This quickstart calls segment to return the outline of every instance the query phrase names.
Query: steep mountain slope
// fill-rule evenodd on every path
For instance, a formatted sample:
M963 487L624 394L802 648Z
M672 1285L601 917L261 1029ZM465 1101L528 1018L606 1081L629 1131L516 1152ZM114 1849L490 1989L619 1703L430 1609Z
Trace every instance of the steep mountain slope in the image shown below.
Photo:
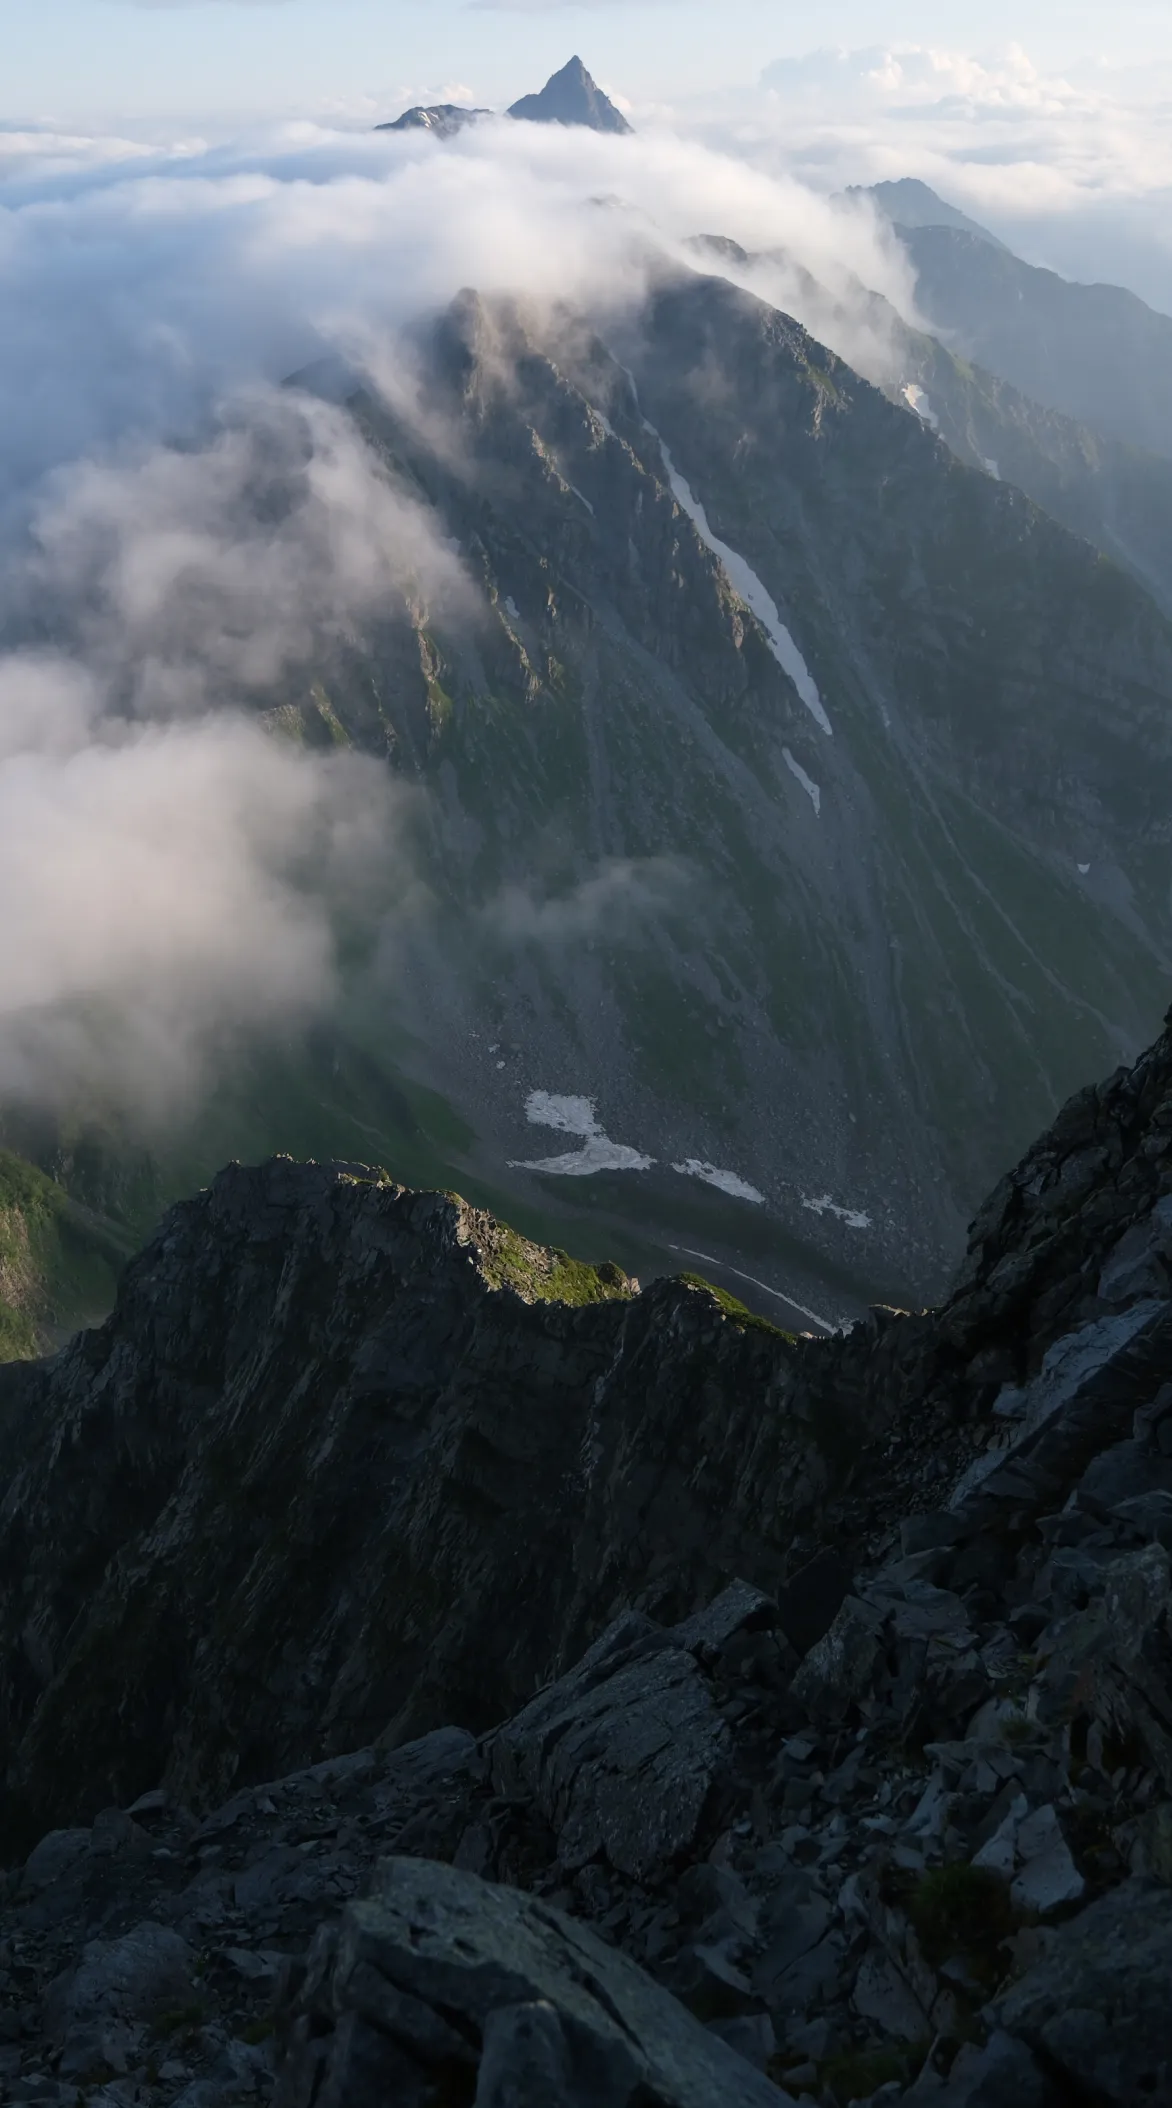
M927 320L955 348L1036 399L1120 441L1166 456L1172 453L1172 322L1126 290L1108 285L1080 285L1026 263L979 235L952 226L901 227L897 231L917 271L917 301Z
M368 636L329 645L267 702L274 734L374 751L410 783L416 904L325 1029L223 1090L195 1136L176 1136L159 1190L188 1191L229 1155L374 1155L417 1184L455 1185L583 1256L609 1250L643 1278L696 1261L782 1318L832 1326L875 1300L918 1300L943 1282L976 1196L1077 1079L1141 1044L1170 954L1167 810L1158 788L1169 756L1172 634L1146 594L1012 490L962 466L902 402L891 403L777 311L716 278L668 273L626 327L464 296L421 342L417 413L357 392L349 408L373 452L460 551L471 586L462 607L392 606ZM134 1162L100 1166L56 1147L43 1154L81 1199L150 1222Z
M639 2099L647 2070L672 2108L792 2101L799 2088L836 2103L921 2098L1071 2108L1076 2071L1105 2108L1137 2108L1166 2096L1172 1735L1168 1530L1172 1488L1172 1027L1135 1067L1079 1094L984 1207L953 1297L935 1314L874 1313L846 1339L792 1342L683 1280L641 1295L616 1271L573 1268L449 1197L412 1194L354 1166L234 1169L174 1216L128 1275L114 1318L52 1362L0 1373L1 1560L0 1694L8 1853L60 1822L5 1888L1 1920L27 2068L51 2058L67 2083L134 2064L152 2105L199 2068L205 2108L222 2108L243 2083L282 2104L313 2099L322 2070L347 2108L375 2108L393 2042L422 2105L449 2079L455 2018L464 2098L523 1970L570 2036L539 2097L554 2108ZM627 2090L583 2091L606 2019L583 2003L585 1981L639 2066ZM260 1999L282 2002L276 2059L246 2054L266 2037ZM184 2042L186 2065L147 2058L150 2039Z
M1017 485L1044 510L1134 574L1166 611L1172 614L1172 459L1118 442L1024 395L1019 389L961 358L925 333L900 330L902 386L908 400L962 460Z
M0 1149L0 1361L21 1359L40 1353L64 1339L80 1324L93 1322L104 1314L113 1299L117 1271L134 1249L119 1228L69 1199L60 1186L18 1155Z
M354 406L372 441L432 504L482 580L488 608L478 632L404 634L374 674L359 666L325 674L337 719L356 740L387 743L428 788L437 920L413 969L417 1037L433 1051L429 1080L475 1113L487 1154L560 1168L516 1179L518 1191L553 1190L575 1153L524 1131L533 1092L595 1098L600 1133L661 1167L596 1168L606 1204L667 1222L686 1191L672 1165L726 1168L766 1197L764 1236L817 1277L827 1263L898 1295L934 1278L981 1186L1086 1068L1127 1050L1145 1031L1167 948L1166 815L1151 764L1167 750L1172 634L1145 594L1010 489L961 467L934 437L775 312L717 279L682 277L653 296L627 354L640 383L584 324L465 299L429 348L429 415L458 440L440 456L373 399ZM753 1202L728 1199L729 1236L752 1236ZM544 1099L536 1112L564 1131L581 1115Z
M633 129L613 103L597 85L579 57L575 55L566 66L552 76L540 92L524 96L510 107L507 114L514 119L584 127L612 134L629 134Z
M918 179L904 178L879 182L870 186L849 186L845 196L868 196L891 221L901 227L916 228L929 226L954 228L984 240L997 249L1007 250L1007 245L987 229L939 196L932 188Z
M891 303L849 276L833 293L783 250L753 254L725 238L704 235L691 244L712 269L749 279L752 289L767 294L769 278L782 270L796 314L815 335L861 345L855 355L865 373L896 400L906 402L966 465L1014 484L1052 517L1131 571L1168 613L1172 612L1172 463L1166 457L1123 444L1037 401L995 374L963 358L936 337L909 326Z

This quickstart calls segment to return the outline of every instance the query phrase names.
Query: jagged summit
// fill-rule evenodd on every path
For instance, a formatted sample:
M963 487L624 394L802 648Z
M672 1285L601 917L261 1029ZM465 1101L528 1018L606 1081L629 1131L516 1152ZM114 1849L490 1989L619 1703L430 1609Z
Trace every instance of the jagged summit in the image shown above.
M170 1218L126 1275L112 1320L48 1362L0 1371L0 1852L24 1860L0 1874L0 2098L47 2108L328 2108L541 2102L541 2108L924 2108L1165 2108L1172 2099L1172 1382L1172 1025L1137 1065L1079 1093L984 1206L952 1299L935 1314L875 1310L847 1336L794 1341L691 1276L649 1286L544 1249L451 1195L417 1193L356 1164L234 1166Z
M398 119L375 128L379 132L426 130L441 138L452 137L470 124L493 113L486 110L448 104L433 106L414 106L402 114Z
M552 76L540 93L523 97L509 109L508 115L516 119L573 126L584 126L596 131L628 135L633 129L617 108L597 85L576 54L561 71Z

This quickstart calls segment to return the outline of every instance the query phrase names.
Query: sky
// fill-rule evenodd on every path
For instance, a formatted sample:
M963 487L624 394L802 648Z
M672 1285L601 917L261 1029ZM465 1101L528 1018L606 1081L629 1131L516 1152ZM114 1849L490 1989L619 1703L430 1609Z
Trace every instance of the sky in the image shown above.
M10 122L163 119L337 113L395 115L403 99L461 89L497 107L534 87L576 49L603 82L638 106L688 101L756 80L771 61L811 47L918 44L967 50L973 45L974 9L962 0L821 0L812 29L810 10L791 0L554 0L36 0L0 0L5 66L2 120ZM979 16L981 49L1018 41L1043 65L1172 63L1172 9L1162 0L984 0Z

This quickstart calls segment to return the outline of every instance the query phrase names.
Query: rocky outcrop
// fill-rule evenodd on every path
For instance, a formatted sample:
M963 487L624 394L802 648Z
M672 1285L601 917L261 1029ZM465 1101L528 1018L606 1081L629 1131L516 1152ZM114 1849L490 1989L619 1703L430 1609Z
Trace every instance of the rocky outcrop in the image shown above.
M4 1693L12 1870L0 1908L1 2076L13 2100L214 2108L257 2096L282 2108L450 2100L586 2108L597 2102L937 2102L940 2108L1147 2108L1172 2101L1166 1989L1172 1942L1172 1031L1135 1067L1075 1101L988 1204L954 1297L936 1314L878 1313L844 1339L791 1341L682 1281L639 1292L615 1270L578 1269L449 1198L413 1194L355 1168L279 1165L232 1173L180 1211L129 1274L115 1318L52 1363L4 1372Z
M739 1575L777 1600L803 1653L828 1630L856 1564L902 1516L959 1481L950 1541L1045 1513L1100 1449L1126 1447L1139 1390L1169 1365L1168 1259L1172 1249L1172 1040L1167 1034L1135 1068L1078 1097L982 1211L954 1297L924 1318L880 1312L839 1340L791 1340L692 1283L661 1281L639 1295L616 1269L591 1270L529 1244L462 1202L407 1192L377 1172L276 1162L260 1171L232 1170L173 1215L126 1278L114 1317L49 1363L0 1371L1 1552L0 1707L5 1753L7 1835L14 1843L163 1783L194 1806L209 1806L239 1782L455 1719L478 1732L523 1705L543 1678L564 1671L625 1606L674 1624ZM1125 1497L1150 1499L1142 1472Z
M612 134L630 134L633 128L611 100L597 85L579 57L575 56L561 70L553 75L539 93L527 95L509 108L508 115L514 119L583 127Z

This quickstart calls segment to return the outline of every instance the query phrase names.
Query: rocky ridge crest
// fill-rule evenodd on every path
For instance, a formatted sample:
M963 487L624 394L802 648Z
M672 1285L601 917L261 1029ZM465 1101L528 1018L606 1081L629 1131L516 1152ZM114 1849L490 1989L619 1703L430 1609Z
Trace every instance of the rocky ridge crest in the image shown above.
M1172 1950L1172 1030L1137 1065L1076 1098L981 1211L956 1291L938 1313L880 1313L835 1341L788 1340L698 1285L576 1270L462 1205L351 1167L236 1169L170 1219L129 1276L113 1319L50 1363L2 1372L4 1648L0 1671L14 1851L0 1926L0 1985L11 2000L0 2070L10 2100L223 2108L230 2102L680 2105L889 2102L1138 2108L1172 2101L1166 1986Z

